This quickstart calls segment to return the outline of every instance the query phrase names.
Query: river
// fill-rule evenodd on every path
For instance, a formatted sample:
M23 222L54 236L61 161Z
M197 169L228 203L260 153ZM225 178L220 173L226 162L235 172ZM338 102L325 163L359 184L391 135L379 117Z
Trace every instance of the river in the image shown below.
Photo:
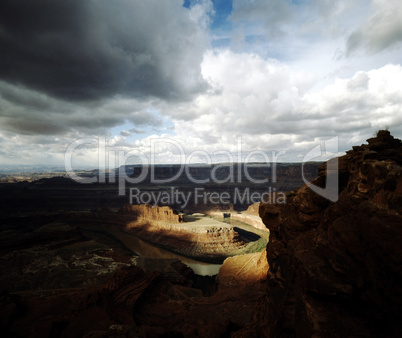
M144 258L159 259L179 259L193 270L196 274L206 276L217 275L222 264L214 264L197 261L163 249L144 241L137 237L127 232L103 225L95 224L79 225L83 230L99 232L109 235L121 242L124 246L135 254Z
M220 268L223 264L215 264L202 262L177 254L154 245L139 238L130 233L109 226L96 224L86 224L81 226L84 230L91 231L101 232L114 238L123 244L124 246L135 254L145 259L178 259L191 268L196 274L204 276L210 276L218 274ZM254 241L253 237L263 237L268 243L269 239L269 232L263 231L245 223L235 220L229 220L213 217L203 216L203 218L211 218L220 222L227 223L236 228L242 237L248 235L252 237L247 239L253 241ZM149 260L149 264L152 264L152 260Z

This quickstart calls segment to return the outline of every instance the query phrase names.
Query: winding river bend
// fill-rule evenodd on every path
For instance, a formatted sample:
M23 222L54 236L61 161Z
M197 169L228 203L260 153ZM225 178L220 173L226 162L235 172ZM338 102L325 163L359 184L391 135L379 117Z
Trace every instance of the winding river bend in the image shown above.
M105 225L86 223L88 224L80 225L83 230L102 233L118 241L135 254L145 260L149 259L150 263L156 259L162 260L171 259L178 259L191 268L196 274L206 276L217 275L222 264L206 263L180 255L176 253L166 250L139 238L131 233ZM261 237L268 241L269 234L257 229L250 225L237 221L232 220L230 223L239 233L242 236L248 237L247 240L252 241L256 240ZM222 219L215 219L222 222Z
M79 225L83 230L103 233L119 241L128 249L134 253L134 254L144 258L157 259L180 259L185 264L192 268L195 273L199 275L211 276L218 274L220 268L222 264L215 264L207 263L191 259L166 250L144 241L137 237L127 232L103 225L94 224Z

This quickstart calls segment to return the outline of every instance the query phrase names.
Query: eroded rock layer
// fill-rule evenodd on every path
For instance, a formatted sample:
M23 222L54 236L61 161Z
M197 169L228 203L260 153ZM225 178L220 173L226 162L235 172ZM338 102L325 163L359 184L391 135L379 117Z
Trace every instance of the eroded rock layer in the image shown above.
M270 241L267 247L267 255L270 268L268 275L268 289L254 320L258 333L273 337L295 335L300 337L323 336L399 336L401 331L402 305L402 143L385 131L380 131L375 138L369 139L367 145L355 147L344 156L330 161L320 167L318 177L312 183L323 188L328 177L338 173L325 170L335 161L339 161L339 199L335 202L331 202L315 193L306 185L297 190L295 196L289 196L287 206L260 204L260 215L270 232Z
M138 206L125 206L120 214L121 214L125 221L125 226L127 230L140 238L171 251L184 256L210 262L222 263L226 257L255 251L254 247L259 246L243 240L237 231L231 226L200 214L196 214L188 217L189 222L185 222L182 216L177 214L169 207L152 207L149 205L140 205Z
M219 287L236 287L240 285L244 287L248 287L253 284L259 281L263 281L266 279L268 270L268 264L266 256L266 251L265 248L262 252L235 256L227 258L220 269L218 277Z
M177 212L171 208L167 206L156 206L154 207L148 204L143 204L141 205L125 205L122 210L125 213L129 213L135 216L137 222L142 223L153 222L153 224L166 224L183 222L183 217Z

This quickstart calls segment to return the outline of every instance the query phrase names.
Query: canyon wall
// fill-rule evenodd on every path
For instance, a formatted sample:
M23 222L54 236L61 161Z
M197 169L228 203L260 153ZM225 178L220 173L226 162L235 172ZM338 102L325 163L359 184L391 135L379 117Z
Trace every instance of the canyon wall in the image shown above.
M184 222L184 218L171 208L166 206L162 207L146 205L127 205L118 213L127 231L134 234L140 238L168 250L184 256L214 263L222 263L226 257L251 252L257 245L243 240L237 231L231 226L227 224L202 215L202 214L187 216L188 222ZM113 220L114 216L109 214L106 218Z
M259 211L261 218L270 231L270 241L267 247L267 257L270 268L268 274L267 291L256 312L253 324L258 334L271 337L296 336L300 337L323 336L343 337L348 336L399 336L402 329L402 189L402 142L390 135L388 131L380 131L375 138L367 140L369 144L355 147L344 156L330 161L319 168L319 175L312 183L323 188L328 177L338 173L325 170L335 161L339 161L339 200L331 202L315 193L306 185L297 190L285 206L271 205L261 203Z
M144 223L151 222L159 224L169 224L183 222L183 217L175 210L167 206L156 206L154 207L148 204L144 204L140 205L127 205L123 206L122 211L125 214L133 221L140 223Z

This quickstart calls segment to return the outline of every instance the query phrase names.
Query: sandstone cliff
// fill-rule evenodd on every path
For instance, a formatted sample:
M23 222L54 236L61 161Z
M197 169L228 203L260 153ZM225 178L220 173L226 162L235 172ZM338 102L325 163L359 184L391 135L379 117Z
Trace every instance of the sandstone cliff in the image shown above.
M219 288L236 287L240 286L244 287L248 287L256 283L266 279L268 270L268 264L266 256L266 250L264 249L263 251L255 253L240 255L232 257L228 257L224 262L220 269L218 277Z
M262 250L261 244L263 239L258 242L256 238L252 241L243 238L234 227L230 225L200 214L186 215L186 217L179 215L169 207L153 207L149 205L141 205L137 206L127 205L119 213L118 217L124 220L122 224L128 232L135 234L138 237L151 243L175 253L191 258L207 262L218 263L222 263L226 257L253 252ZM105 218L114 218L109 215ZM117 223L115 218L114 222Z
M140 223L152 222L160 224L166 224L183 222L183 217L177 212L171 208L167 206L158 206L154 207L148 204L143 204L141 205L127 205L123 206L122 211L124 213L130 213L131 215L136 217L136 221Z
M330 161L339 161L339 199L334 203L316 194L306 185L297 190L294 196L289 196L287 206L270 205L261 203L259 212L262 219L270 231L270 241L267 247L267 255L269 266L267 292L254 319L258 333L271 337L290 336L308 337L315 336L334 336L338 337L353 336L399 336L402 328L402 169L402 142L390 135L388 131L380 131L375 138L369 139L367 145L355 147L344 156ZM327 163L319 168L319 175L312 183L323 188L328 175L337 174L326 171Z

